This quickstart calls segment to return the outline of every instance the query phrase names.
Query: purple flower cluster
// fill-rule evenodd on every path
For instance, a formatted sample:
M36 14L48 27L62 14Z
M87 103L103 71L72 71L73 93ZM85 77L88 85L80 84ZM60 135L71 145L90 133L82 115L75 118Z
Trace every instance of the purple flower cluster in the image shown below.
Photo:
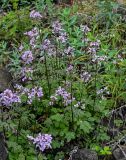
M117 56L117 59L114 61L117 61L118 58L119 61L123 61L125 58L124 54L125 54L123 51L121 54L120 52ZM114 63L116 64L118 62Z
M96 54L97 51L96 48L93 48L89 47L88 49L88 53L92 54Z
M91 74L86 71L81 74L81 78L85 83L89 82L91 78Z
M20 95L19 94L21 95L26 93L30 90L29 89L22 86L22 85L17 84L14 86L16 93L16 94Z
M14 87L16 91L16 94L20 95L19 94L21 95L24 89L24 87L22 85L16 84Z
M52 29L53 27L52 31L55 35L56 36L58 41L62 43L65 43L67 40L67 34L63 28L61 23L59 21L55 21L52 25Z
M63 31L62 24L58 21L54 21L56 22L53 22L52 26L53 30L51 31L55 34L58 34Z
M94 63L98 63L106 60L107 58L107 56L99 56L95 54L94 54L92 58L92 62Z
M96 92L98 96L102 99L106 99L106 96L109 95L110 95L110 93L108 89L108 87L104 87L98 90L96 91L98 92Z
M36 97L39 101L42 96L43 98L43 92L41 87L37 88L39 87L34 87L36 88L31 88L33 89L29 90L28 95L28 99L27 103L30 104L32 104L33 101Z
M28 104L32 104L33 100L37 98L39 100L41 100L39 99L43 97L43 91L41 87L35 87L30 89L28 88L24 88L24 87L20 85L16 85L15 87L16 91L16 94L19 95L25 95L27 98L27 102Z
M26 50L28 51L24 51L21 56L21 58L24 64L26 64L22 67L21 71L20 75L21 73L22 80L23 82L28 80L32 80L33 69L30 67L28 67L30 66L28 65L32 63L34 59L33 54L31 50ZM30 44L32 47L33 49L36 45L35 44L37 34L38 36L38 32L37 28L35 28L30 31L25 33L24 34L28 36L29 36L30 40ZM21 45L21 49L22 51L22 47Z
M32 48L35 48L36 46L36 39L38 35L39 37L39 32L37 28L33 28L32 30L24 33L24 35L27 35L30 39L30 44Z
M50 98L52 100L48 103L51 105L55 105L53 104L59 99L55 96L51 96Z
M69 46L68 48L64 50L65 55L70 56L72 56L73 58L74 54L75 49L74 48Z
M32 48L35 48L36 46L36 38L34 37L33 36L30 40L30 44Z
M41 151L43 152L46 148L47 149L51 148L52 138L53 137L49 134L43 134L39 133L37 137L34 138L34 137L28 135L27 137L31 142L32 140L33 145L34 143L36 147L37 148Z
M60 34L57 38L58 41L62 43L65 43L67 40L67 33L65 32L61 33Z
M46 53L50 56L55 56L56 54L56 50L54 45L52 45L49 39L45 39L42 44L42 47L41 47L45 52L46 50Z
M22 44L21 44L19 48L19 51L22 51L24 48Z
M46 51L48 51L48 50L50 47L51 43L49 39L45 39L42 44L42 49Z
M33 55L31 51L26 51L22 54L21 59L27 64L28 64L32 63L33 59Z
M94 47L99 48L100 44L100 41L98 40L95 42L90 42L90 47Z
M30 13L30 18L38 18L38 19L42 18L42 16L38 11L32 10Z
M88 38L84 38L83 37L82 42L87 44L90 40Z
M71 73L73 70L73 65L70 64L67 69L66 68L67 73Z
M97 95L100 95L104 94L104 93L109 95L111 93L109 92L107 87L105 87L97 91Z
M58 86L60 87L56 90L55 95L50 97L51 99L50 105L53 105L56 101L57 99L58 101L58 97L62 98L62 103L63 101L64 106L66 106L72 103L75 99L75 98L70 96L72 95L65 90L65 89L60 86Z
M88 50L88 53L95 54L96 54L96 53L98 50L100 46L100 41L98 40L95 42L90 42Z
M56 55L56 49L52 44L48 50L48 52L47 52L49 56L51 56L55 57Z
M33 69L30 67L22 67L21 74L22 80L23 82L28 80L32 80Z
M30 38L36 37L40 34L39 33L37 28L33 28L32 30L24 33L24 35L26 35Z
M1 105L10 106L14 103L21 103L20 97L15 93L13 93L10 89L6 89L3 93L0 94L0 103Z
M80 28L83 33L86 34L89 32L90 32L90 28L86 25L80 25Z

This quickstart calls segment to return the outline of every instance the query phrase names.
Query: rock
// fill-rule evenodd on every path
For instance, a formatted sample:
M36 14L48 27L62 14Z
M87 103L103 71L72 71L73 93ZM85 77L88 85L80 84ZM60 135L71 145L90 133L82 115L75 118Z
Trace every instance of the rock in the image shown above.
M118 7L114 8L113 9L113 13L119 14L123 19L126 15L126 5L124 4L119 4Z
M6 146L4 134L1 132L0 133L0 160L7 160L8 156L8 152Z
M116 13L122 15L120 16L125 16L126 14L126 6L120 6L116 9Z
M11 72L9 72L5 69L0 69L0 92L2 92L6 89L13 89L12 85L12 81L13 79L10 73Z
M122 148L122 150L120 148L117 148L113 151L113 156L115 158L115 160L126 160L126 156L124 154L126 154L126 148ZM123 149L123 152L122 152ZM123 153L123 152L125 152Z
M61 3L68 4L72 4L73 0L53 0L54 3L59 4L63 4Z
M119 133L119 128L111 128L107 130L109 131L108 132L109 136L114 137L118 135Z
M125 0L118 0L116 1L120 4L125 4Z
M77 152L72 154L72 158L70 159L75 160L98 160L98 157L96 152L94 151L92 151L88 149L78 149Z

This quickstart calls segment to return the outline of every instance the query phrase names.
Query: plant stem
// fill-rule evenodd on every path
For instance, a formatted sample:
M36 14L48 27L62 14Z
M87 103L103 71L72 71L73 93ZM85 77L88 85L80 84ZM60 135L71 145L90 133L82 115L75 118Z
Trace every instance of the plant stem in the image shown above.
M18 141L20 128L21 117L20 116L19 120L17 132L17 143Z
M46 52L44 55L45 60L45 64L44 62L45 66L45 72L48 86L49 94L49 98L50 96L51 89L50 85L48 72L47 65Z
M72 85L72 80L71 83L71 112L72 120L71 118L72 124L72 129L74 129L74 115L72 103L72 90L73 92Z
M97 63L96 61L96 65L95 76L95 89L94 102L94 108L95 106L96 100L97 92L96 94L97 90L97 85L96 87L97 83L97 70L98 68Z
M2 106L1 113L2 113L1 116L1 121L4 122L4 117L3 112L4 114L3 108ZM3 131L5 137L5 127L3 125Z

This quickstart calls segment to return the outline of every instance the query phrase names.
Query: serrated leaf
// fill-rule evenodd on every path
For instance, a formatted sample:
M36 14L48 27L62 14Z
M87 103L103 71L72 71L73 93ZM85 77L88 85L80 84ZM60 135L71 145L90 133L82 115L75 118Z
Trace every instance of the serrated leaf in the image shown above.
M89 122L85 121L80 121L80 129L84 131L85 133L89 133L92 128Z
M73 132L67 132L65 136L65 137L67 140L67 142L69 142L74 139L75 139L75 133Z
M63 120L63 115L62 115L58 113L50 117L52 120L57 121L59 122Z

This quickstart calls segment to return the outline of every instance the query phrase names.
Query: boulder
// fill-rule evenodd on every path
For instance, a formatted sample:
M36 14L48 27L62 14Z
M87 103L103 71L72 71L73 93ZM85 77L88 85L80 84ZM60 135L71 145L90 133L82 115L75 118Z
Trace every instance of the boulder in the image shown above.
M0 69L0 92L2 92L6 89L13 89L12 85L12 81L13 79L10 72L5 69Z
M1 132L0 133L0 160L7 160L8 158L8 152L6 146L4 134Z
M59 4L63 4L61 3L68 4L72 4L73 0L53 0L54 3Z
M126 2L125 0L118 0L116 1L120 4L125 4Z
M96 152L88 149L78 149L77 152L72 154L72 158L70 159L75 160L98 160L98 157Z
M113 152L113 156L115 159L116 160L126 160L126 148L122 148L122 151L120 148L116 148Z

